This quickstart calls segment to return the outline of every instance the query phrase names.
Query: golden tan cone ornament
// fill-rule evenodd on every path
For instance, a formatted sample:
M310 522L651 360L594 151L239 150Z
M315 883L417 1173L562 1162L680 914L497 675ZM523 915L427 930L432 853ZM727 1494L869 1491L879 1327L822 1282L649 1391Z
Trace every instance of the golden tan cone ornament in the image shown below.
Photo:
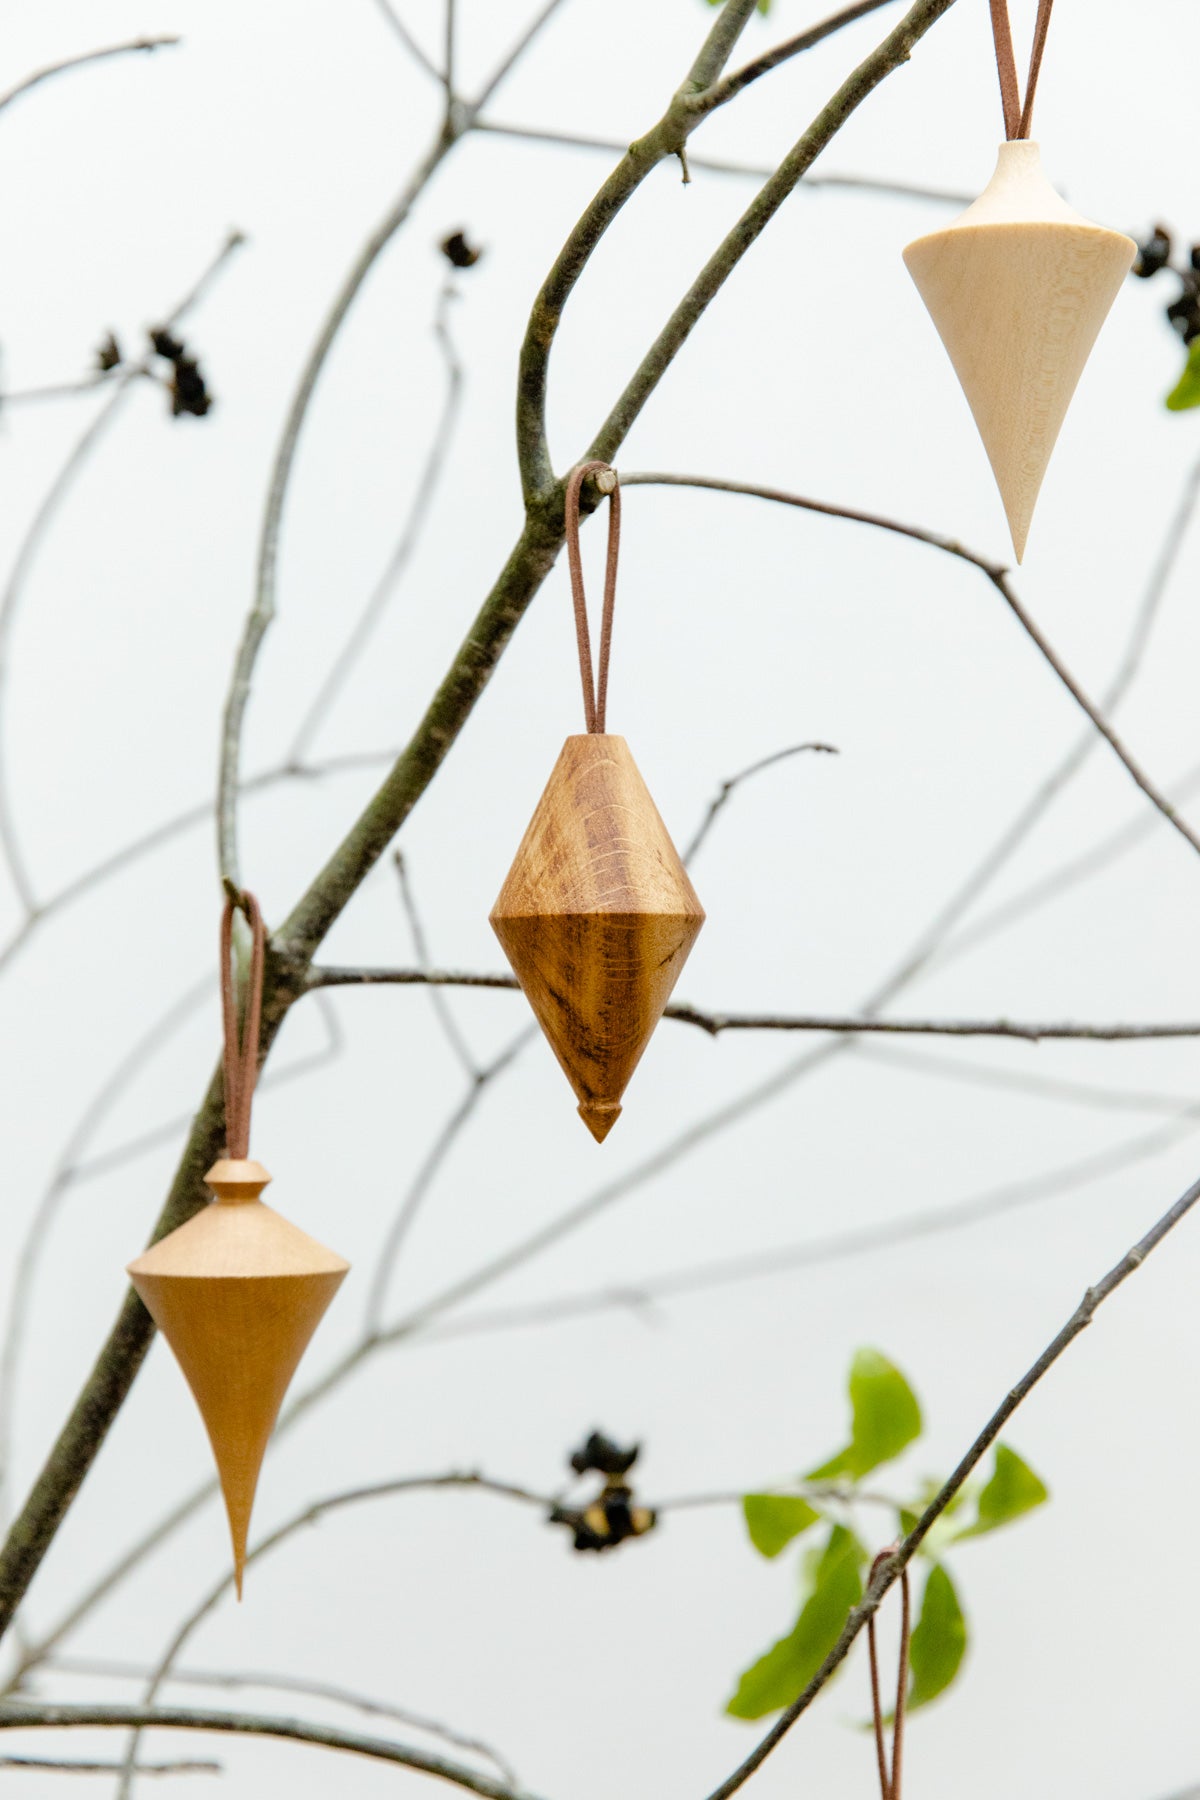
M621 1111L620 1098L663 1012L706 915L623 737L594 733L568 737L489 918L536 1017L578 1097L580 1115L597 1141L603 1141Z
M1022 561L1032 515L1048 463L1074 391L1100 329L1136 253L1136 244L1121 233L1090 223L1066 204L1042 174L1039 145L1023 138L1001 144L995 173L981 197L949 226L913 241L903 257L947 350L973 414L1001 494L1018 564Z
M217 1200L138 1258L127 1269L134 1286L173 1350L201 1412L217 1465L233 1543L237 1592L240 1600L250 1519L262 1461L287 1388L310 1339L350 1266L261 1201L260 1194L272 1177L257 1161L220 1160L205 1177Z
M579 1114L598 1143L605 1139L620 1113L622 1094L664 1010L706 915L625 741L605 731L608 670L620 529L620 491L615 470L593 460L571 470L565 493L565 525L587 731L567 739L489 918L539 1023L577 1095ZM589 473L610 500L609 535L599 655L593 672L579 540L580 491Z
M256 899L244 893L226 904L221 930L221 985L225 1043L225 1115L229 1152L205 1176L215 1200L127 1266L134 1287L175 1354L200 1409L217 1465L232 1537L237 1595L241 1599L249 1524L264 1453L285 1394L305 1349L350 1265L265 1205L259 1196L272 1177L247 1155L251 1106L257 1072L266 934ZM231 961L233 914L244 911L253 935L243 1028L239 1034Z

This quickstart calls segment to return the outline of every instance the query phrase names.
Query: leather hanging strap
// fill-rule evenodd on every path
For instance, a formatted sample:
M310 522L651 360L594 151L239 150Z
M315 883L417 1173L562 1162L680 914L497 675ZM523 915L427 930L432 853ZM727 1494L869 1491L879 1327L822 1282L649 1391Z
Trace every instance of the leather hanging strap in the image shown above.
M893 1722L890 1770L885 1741L885 1723L881 1698L874 1613L868 1618L867 1627L874 1729L882 1800L901 1800L901 1785L905 1714L909 1668L909 1649L911 1630L911 1600L908 1574L906 1569L901 1574L902 1619L898 1677ZM876 1557L871 1570L871 1578L896 1550L895 1546Z
M234 1161L248 1158L251 1107L257 1074L265 959L265 929L256 897L243 891L239 905L227 898L222 918L220 934L221 995L224 1038L224 1083L226 1130L226 1155ZM239 1034L237 998L232 952L234 915L237 910L243 911L251 930L251 948L244 1016Z
M620 533L620 491L615 472L604 461L594 460L576 466L570 473L565 496L565 528L584 703L585 726L589 734L605 733L608 678ZM613 475L614 483L610 496L609 529L599 653L596 669L593 673L591 645L584 588L580 544L580 492L586 476L606 471Z
M991 18L1007 140L1028 139L1031 131L1033 106L1054 0L1039 0L1024 103L1021 99L1007 0L990 0Z

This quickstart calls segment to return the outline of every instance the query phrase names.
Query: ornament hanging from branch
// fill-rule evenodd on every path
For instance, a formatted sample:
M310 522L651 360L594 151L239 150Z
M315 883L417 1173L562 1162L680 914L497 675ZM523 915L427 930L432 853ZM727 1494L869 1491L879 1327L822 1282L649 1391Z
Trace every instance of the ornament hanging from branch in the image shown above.
M259 1196L272 1177L262 1165L248 1158L250 1112L257 1070L266 933L255 897L243 893L240 904L251 926L251 952L241 1039L231 960L234 904L227 901L221 927L221 978L225 1047L226 1154L205 1176L217 1199L129 1265L131 1281L178 1360L203 1417L218 1468L233 1545L237 1594L241 1598L248 1530L262 1459L286 1391L303 1353L350 1265L263 1204Z
M529 1002L579 1101L579 1113L595 1139L603 1142L621 1111L620 1099L665 1007L706 915L623 737L606 733L606 701L620 523L620 485L606 463L592 460L572 470L566 492L566 531L583 689L586 733L568 737L489 918ZM603 472L611 477L608 554L598 664L594 675L579 544L580 489L586 476Z
M993 177L981 197L948 227L915 240L904 252L905 263L944 343L973 414L1001 494L1017 560L1021 562L1038 493L1063 420L1095 340L1137 251L1132 239L1089 222L1067 205L1042 174L1039 146L1029 138L1033 104L1053 0L1040 0L1024 103L1020 99L1006 0L990 0L1006 130Z

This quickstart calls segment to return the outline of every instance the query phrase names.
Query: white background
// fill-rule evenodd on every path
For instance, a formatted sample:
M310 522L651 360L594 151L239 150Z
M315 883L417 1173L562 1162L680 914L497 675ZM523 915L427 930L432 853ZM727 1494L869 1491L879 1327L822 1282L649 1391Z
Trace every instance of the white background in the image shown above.
M218 401L209 419L172 421L159 389L139 391L73 491L20 600L0 727L19 833L41 894L212 790L219 709L251 587L267 471L300 365L348 265L436 128L438 96L369 4L63 1L9 19L2 79L121 37L179 30L183 48L79 70L26 96L1 117L4 388L71 378L110 326L133 352L235 224L251 238L186 326ZM956 560L863 528L722 495L629 490L610 706L678 840L689 837L720 780L785 744L820 737L842 754L784 763L736 794L693 870L709 916L679 995L710 1007L855 1011L1078 735L1081 719L983 577ZM922 1395L929 1435L888 1484L944 1473L1080 1296L1196 1175L1197 1143L1181 1134L1165 1149L975 1227L630 1313L410 1346L378 1357L271 1453L259 1492L258 1534L320 1495L370 1479L468 1466L549 1491L589 1427L641 1441L645 1496L758 1486L796 1474L842 1441L848 1358L864 1342L894 1357ZM731 1508L679 1516L648 1541L588 1560L526 1510L474 1494L402 1498L337 1514L251 1571L244 1606L223 1602L187 1650L192 1665L289 1672L365 1690L494 1740L550 1800L700 1800L748 1750L758 1730L721 1717L735 1674L792 1621L796 1556L759 1562ZM1104 1312L1008 1432L1054 1491L1041 1514L954 1557L974 1640L957 1690L911 1726L907 1791L923 1800L1029 1794L1156 1800L1198 1781L1195 1520L1200 1239L1188 1223ZM459 224L487 247L451 311L468 385L450 472L406 580L314 754L402 745L506 555L520 523L511 422L517 349L535 288L612 158L479 136L459 146L371 276L320 382L285 511L278 619L256 673L244 768L274 766L396 540L443 392L430 326L445 268L435 243ZM622 450L621 464L756 479L930 526L998 558L1009 550L997 496L955 380L899 259L904 243L948 217L932 203L833 189L798 191L710 308ZM1187 1041L1154 1045L918 1044L939 1070L857 1051L782 1092L455 1315L555 1297L947 1206L1145 1137L1163 1115L947 1079L948 1068L1032 1074L1189 1103L1200 1058ZM67 1137L108 1073L180 991L213 969L217 908L210 829L201 825L47 921L4 975L0 1073L7 1238L14 1256ZM1111 679L1199 441L1199 417L1162 410L1182 356L1161 315L1175 287L1166 277L1123 289L1083 380L1044 488L1018 592L1091 693ZM394 1317L813 1047L771 1035L717 1040L664 1024L600 1150L540 1041L490 1089L428 1199L393 1286ZM357 1332L374 1253L462 1080L422 992L381 990L338 997L345 1052L321 1072L262 1094L254 1134L281 1209L356 1264L299 1377L317 1376ZM1200 1017L1195 855L1158 819L1127 856L912 987L897 1014L1144 1020ZM1200 236L1194 149L1196 21L1189 1L1060 3L1037 110L1048 173L1084 213L1139 234L1156 218ZM564 734L581 728L565 564L550 578L402 842L439 962L499 968L486 914ZM573 461L688 281L754 192L750 181L661 167L619 218L570 303L552 365L551 439L558 467ZM90 1364L169 1179L183 1126L149 1152L66 1192L29 1293L13 1488L23 1496ZM698 0L569 0L491 107L496 118L629 140L656 120L711 19ZM960 0L817 166L975 192L988 178L1001 125L984 0ZM34 1634L209 1468L206 1443L173 1361L158 1344L30 1594ZM224 1520L211 1505L86 1621L71 1649L146 1664L228 1564ZM1200 527L1187 540L1121 729L1165 785L1194 762ZM250 798L243 809L244 876L278 920L336 842L377 779L363 770ZM771 164L899 13L889 7L757 85L694 138L693 151ZM757 1779L760 1796L874 1792L863 1650ZM235 1796L416 1793L421 1776L290 1746L157 1739L152 1754L217 1754ZM1102 748L980 907L1014 893L1148 809ZM0 423L4 566L98 398L13 408ZM212 1003L171 1036L84 1148L102 1152L196 1105L217 1046ZM413 953L386 861L325 946L328 961L409 962ZM462 75L471 90L527 17L517 0L461 0ZM480 1057L521 1025L522 1001L501 993L452 1001ZM320 1049L321 1020L308 1002L289 1018L273 1068ZM743 39L750 55L818 15L781 0ZM59 1676L41 1692L134 1698L136 1686ZM409 22L436 51L440 9L411 0ZM6 1774L6 1792L37 1795L59 1778ZM120 1750L100 1736L59 1741L68 1755Z

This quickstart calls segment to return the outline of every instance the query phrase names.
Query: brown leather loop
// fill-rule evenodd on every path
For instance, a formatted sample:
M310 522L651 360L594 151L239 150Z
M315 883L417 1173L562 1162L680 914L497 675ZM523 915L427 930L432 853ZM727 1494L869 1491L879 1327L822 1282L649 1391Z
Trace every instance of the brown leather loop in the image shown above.
M1007 140L1027 139L1031 134L1033 106L1054 0L1039 0L1024 103L1021 100L1007 0L989 0Z
M594 460L576 466L569 475L565 500L565 526L584 704L585 725L588 733L604 734L616 579L620 537L620 491L615 472L604 461ZM585 477L604 471L614 474L614 484L610 497L609 531L598 665L593 675L590 633L588 624L579 536L580 524L580 493Z
M222 918L220 934L221 992L224 1039L224 1083L227 1157L236 1161L248 1158L251 1107L257 1074L265 959L265 929L256 897L244 891L239 905L227 898ZM239 1035L236 986L232 959L234 914L242 910L251 929L251 951L244 1017Z

